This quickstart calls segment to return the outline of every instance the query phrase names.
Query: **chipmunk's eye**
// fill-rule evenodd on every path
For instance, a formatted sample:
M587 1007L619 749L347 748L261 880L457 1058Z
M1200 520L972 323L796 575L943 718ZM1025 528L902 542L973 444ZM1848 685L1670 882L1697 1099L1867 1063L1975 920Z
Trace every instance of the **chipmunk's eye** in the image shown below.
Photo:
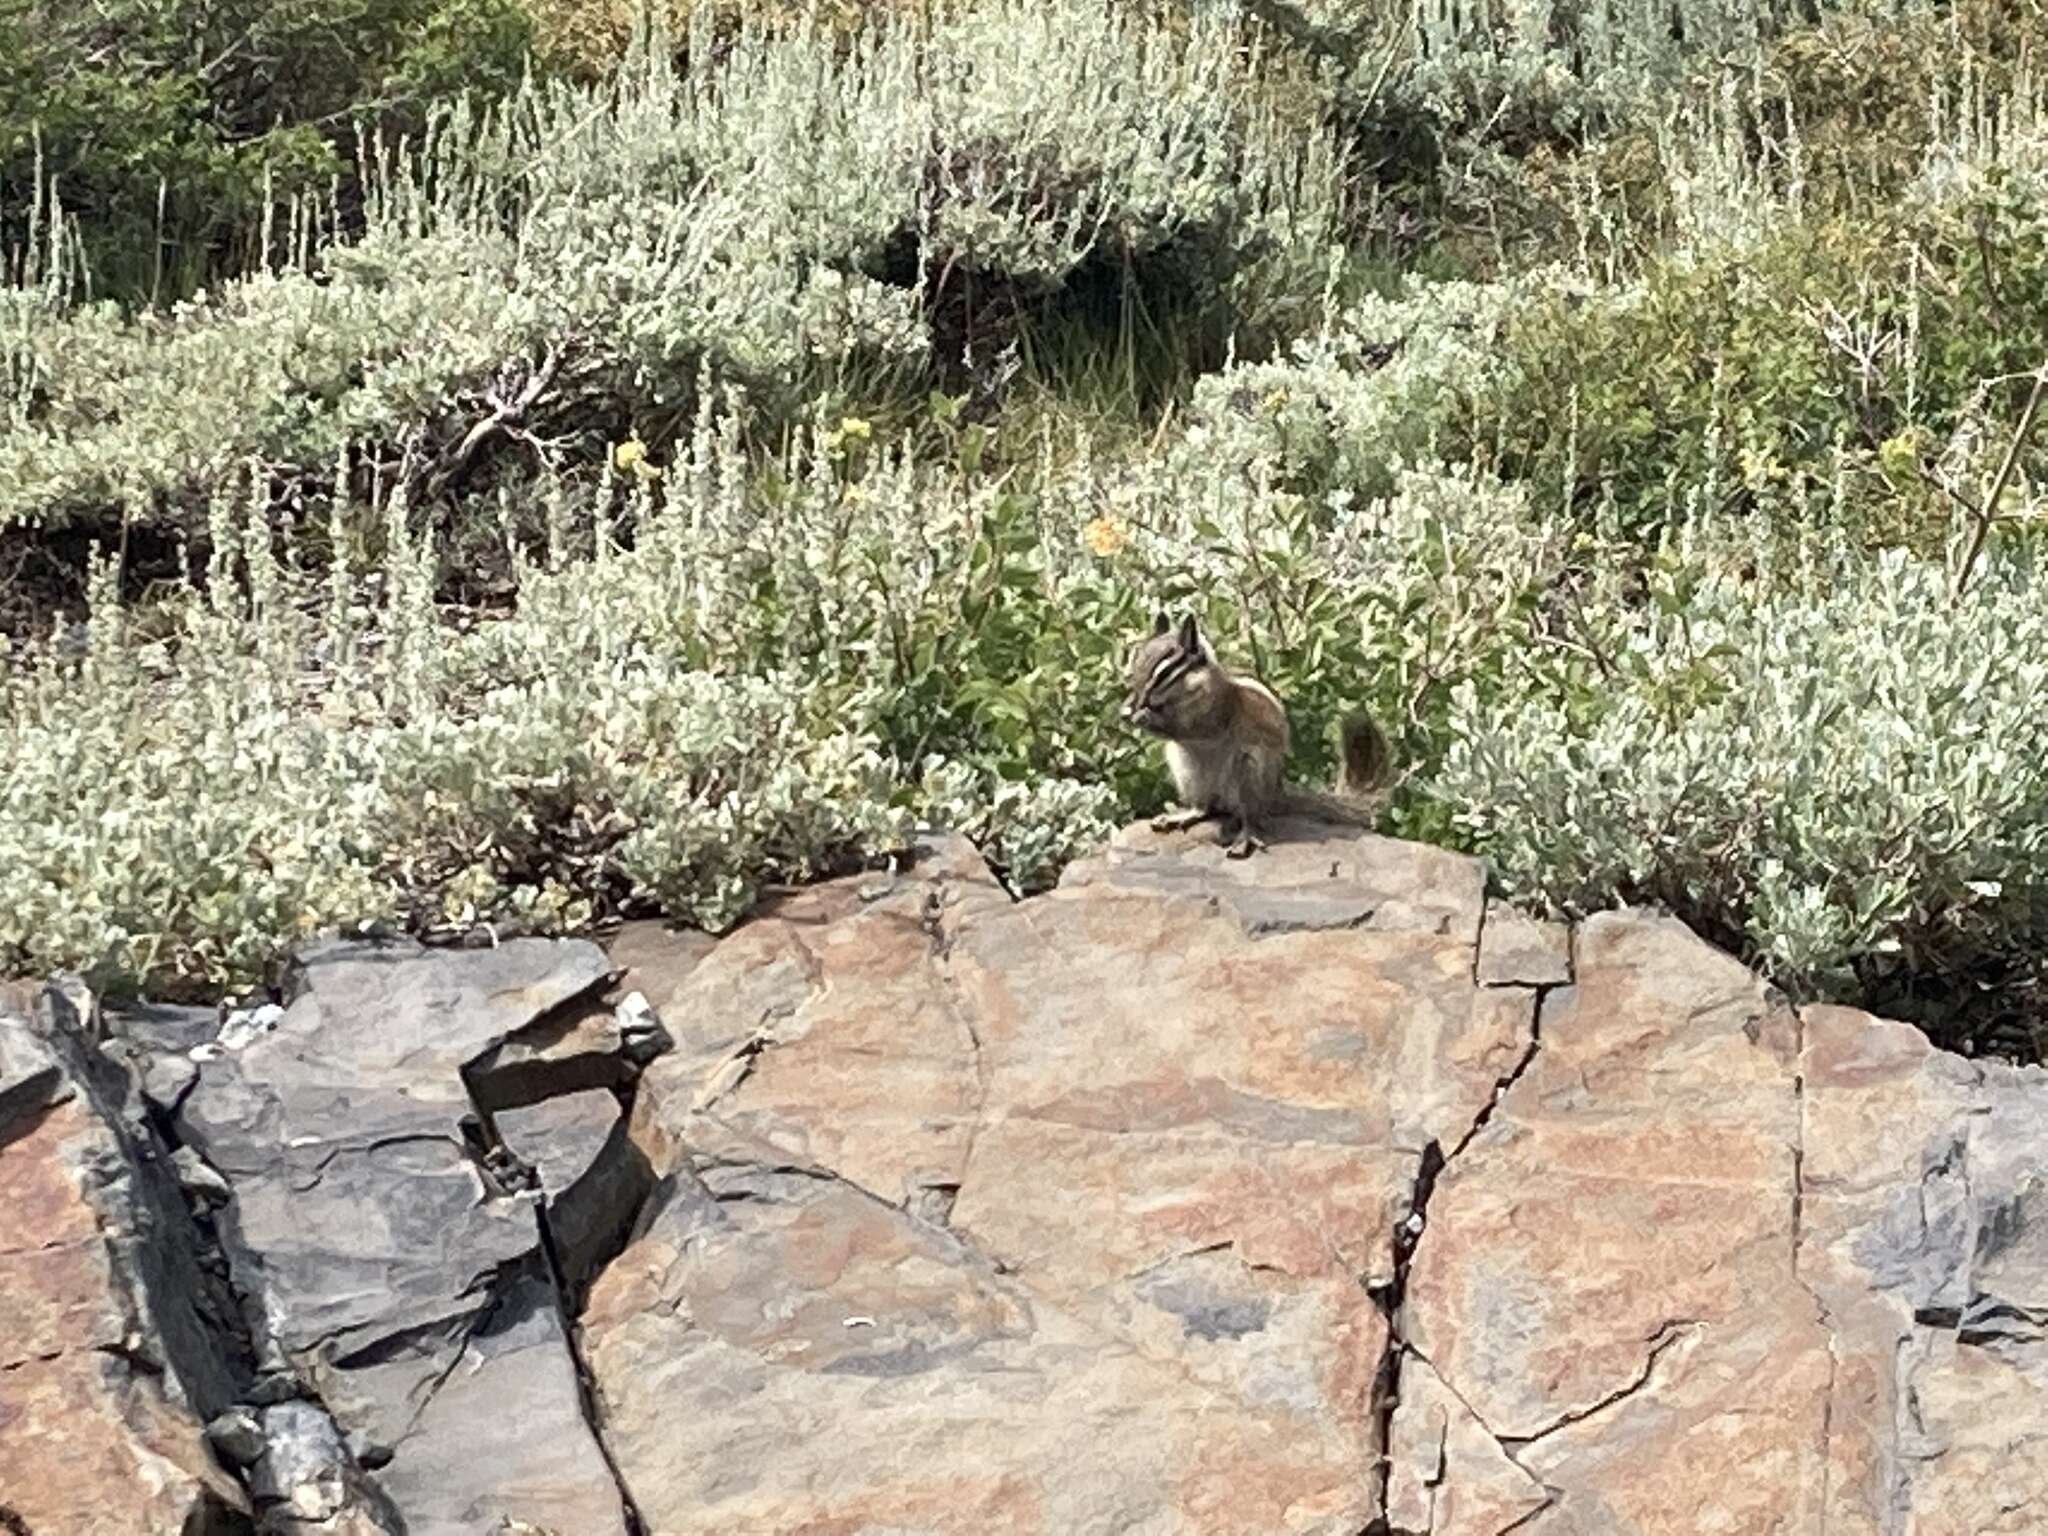
M1198 653L1178 652L1161 661L1154 670L1144 690L1146 700L1157 700L1192 668L1199 658Z

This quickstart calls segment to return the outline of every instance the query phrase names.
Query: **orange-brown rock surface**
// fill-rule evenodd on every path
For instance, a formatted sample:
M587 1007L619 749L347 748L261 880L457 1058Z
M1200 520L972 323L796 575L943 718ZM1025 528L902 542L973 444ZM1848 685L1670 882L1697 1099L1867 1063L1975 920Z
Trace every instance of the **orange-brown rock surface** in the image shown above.
M1743 967L1654 912L1603 914L1567 930L1490 904L1474 862L1379 838L1294 826L1254 860L1227 862L1206 836L1129 831L1045 896L1014 902L965 843L941 839L905 867L785 895L720 942L638 925L609 946L527 944L491 955L322 949L291 1009L229 1041L130 1052L174 1137L185 1180L240 1292L263 1303L237 1405L210 1427L276 1530L279 1466L340 1466L366 1523L303 1528L900 1536L904 1533L1213 1533L1896 1536L2048 1531L2048 1222L2042 1214L2048 1074L1937 1053L1916 1030L1835 1007L1792 1008ZM18 1032L0 1035L0 1192L37 1230L0 1243L0 1496L33 1531L178 1529L137 1491L128 1527L29 1515L11 1486L73 1443L90 1496L116 1510L135 1467L230 1522L242 1506L197 1433L224 1388L153 1387L111 1340L165 1325L96 1274L94 1197L55 1144L106 1127L108 1095L70 1095ZM365 1210L386 1239L420 1220L434 1191L431 1233L385 1257L350 1232ZM270 1124L302 1127L267 1158ZM380 1292L365 1262L398 1264Z
M2048 1128L2048 1080L1934 1053L1916 1031L1832 1009L1792 1010L1743 967L1655 913L1603 914L1571 932L1486 905L1476 864L1376 838L1299 837L1237 864L1207 843L1132 831L1045 897L1013 904L957 844L900 879L852 881L796 897L711 950L667 1003L679 1050L649 1069L631 1128L662 1189L645 1229L595 1287L583 1339L615 1458L651 1531L1408 1531L1458 1534L2048 1530L2036 1438L2048 1422L2037 1387L2048 1241L2030 1237L2033 1151Z
M1476 867L1415 852L1376 861L1374 846L1287 845L1235 884L1138 844L1072 874L1057 894L1013 904L964 845L949 845L915 873L797 896L710 952L665 1010L679 1047L643 1078L633 1129L661 1184L645 1233L598 1280L584 1320L586 1349L617 1463L652 1531L944 1529L1359 1531L1374 1518L1387 1321L1376 1295L1395 1281L1392 1233L1430 1143L1462 1134L1526 1047L1535 992L1477 985L1472 964L1483 901ZM777 1444L774 1475L733 1475L766 1443Z
M0 997L0 1531L38 1536L222 1536L246 1525L247 1497L202 1439L205 1399L215 1388L209 1364L182 1351L198 1284L175 1226L179 1198L141 1158L110 1104L53 1034L50 1012L70 1006L66 994L55 989L38 1005L28 997Z

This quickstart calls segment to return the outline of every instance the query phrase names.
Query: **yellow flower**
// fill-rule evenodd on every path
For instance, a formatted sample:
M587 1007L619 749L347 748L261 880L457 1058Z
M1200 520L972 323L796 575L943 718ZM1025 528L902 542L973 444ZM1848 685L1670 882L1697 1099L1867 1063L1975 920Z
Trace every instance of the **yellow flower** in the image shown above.
M865 419L851 416L844 416L837 425L823 435L823 446L828 454L838 457L846 453L849 442L866 442L872 438L871 424Z
M1083 544L1096 556L1106 558L1119 552L1127 542L1128 534L1123 524L1115 517L1105 514L1095 518L1085 525L1082 531Z
M1902 478L1917 467L1919 456L1919 444L1917 434L1910 430L1887 438L1879 447L1879 464L1887 474Z
M662 472L660 468L648 462L646 445L635 433L623 442L614 445L613 452L614 465L620 470L631 473L643 480L658 478Z
M1779 467L1770 455L1745 446L1738 454L1738 466L1745 485L1752 489L1760 489L1779 476Z

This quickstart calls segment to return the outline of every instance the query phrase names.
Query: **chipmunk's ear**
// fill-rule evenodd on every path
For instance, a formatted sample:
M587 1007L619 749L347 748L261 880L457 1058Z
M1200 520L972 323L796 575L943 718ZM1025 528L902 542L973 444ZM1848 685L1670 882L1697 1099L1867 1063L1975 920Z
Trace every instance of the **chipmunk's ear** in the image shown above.
M1171 627L1171 622L1167 613L1163 609L1157 612L1151 634L1154 639L1166 635Z
M1184 651L1192 653L1200 651L1201 643L1194 614L1190 611L1182 620L1178 637L1179 644Z

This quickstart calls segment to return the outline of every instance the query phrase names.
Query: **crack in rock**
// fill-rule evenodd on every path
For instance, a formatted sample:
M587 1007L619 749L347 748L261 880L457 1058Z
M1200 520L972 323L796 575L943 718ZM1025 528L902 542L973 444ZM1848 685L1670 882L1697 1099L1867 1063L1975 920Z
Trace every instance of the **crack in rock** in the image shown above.
M577 1410L617 1495L624 1536L645 1536L647 1527L608 1440L596 1385L583 1348L576 1312L580 1308L564 1257L555 1239L549 1199L541 1198L531 1201L538 1252L542 1261L549 1299L574 1376ZM474 1112L495 1133L496 1128L475 1075L465 1068L459 1075ZM479 1312L468 1336L434 1386L437 1391L467 1350L469 1338L474 1338L504 1299L497 1293L489 1306ZM633 1210L623 1214L622 1231L611 1235L604 1246L612 1249L638 1219L646 1191ZM625 973L613 972L607 983L615 983ZM564 1009L589 993L561 1004ZM627 1107L622 1103L616 1107L622 1115Z
M1642 1366L1628 1382L1585 1407L1568 1412L1531 1434L1524 1436L1496 1437L1511 1456L1525 1448L1563 1430L1588 1421L1627 1400L1651 1383L1664 1356L1681 1343L1700 1335L1706 1325L1697 1319L1675 1319L1662 1324L1651 1339L1649 1351Z
M1525 1466L1422 1351L1411 1348L1403 1358L1401 1374L1401 1417L1396 1426L1397 1463L1384 1513L1386 1536L1428 1536L1440 1530L1439 1519L1449 1522L1448 1529L1478 1534L1516 1529L1554 1505L1563 1494ZM1414 1424L1421 1423L1423 1443L1418 1446ZM1418 1419L1408 1417L1411 1395ZM1475 1437L1484 1437L1484 1451L1474 1444ZM1488 1465L1488 1452L1498 1465Z
M917 1215L946 1227L964 1184L986 1117L991 1083L981 1034L952 963L952 952L959 936L958 923L949 929L945 918L951 884L942 878L926 899L921 923L931 942L931 959L937 968L942 1004L965 1036L975 1083L975 1100L955 1180L948 1182L935 1182L918 1192Z
M1552 1508L1561 1491L1544 1483L1543 1488L1545 1496L1544 1502L1538 1505L1500 1529L1494 1536L1512 1536L1512 1533L1523 1528Z
M802 973L811 990L800 1000L782 1000L763 1008L750 1034L708 1073L692 1106L697 1113L709 1112L738 1091L752 1075L759 1060L767 1051L788 1042L777 1027L795 1016L802 1009L830 995L831 985L820 957L801 934L802 927L817 927L819 923L782 919L784 936L800 958Z
M766 1010L748 1038L718 1063L709 1075L693 1108L700 1113L708 1113L738 1091L751 1076L760 1057L781 1043L772 1026L796 1014L797 1004L783 1003Z
M485 1303L462 1320L445 1365L412 1389L417 1398L409 1420L390 1448L394 1450L417 1431L421 1420L442 1388L464 1360L472 1344L484 1333L505 1304L507 1292L523 1262L516 1259L499 1269L488 1283Z
M1807 1047L1807 1025L1804 1010L1794 1010L1796 1065L1792 1083L1795 1100L1795 1137L1791 1158L1790 1266L1792 1279L1808 1297L1827 1342L1828 1364L1819 1432L1820 1477L1819 1536L1825 1536L1832 1493L1831 1485L1834 1402L1841 1362L1836 1329L1830 1307L1800 1268L1805 1233L1804 1176L1808 1122L1808 1104L1804 1069Z
M540 1248L546 1263L554 1306L576 1379L578 1407L592 1440L617 1491L626 1536L646 1536L647 1527L607 1436L600 1396L583 1347L580 1327L569 1306L570 1292L567 1276L553 1237L545 1208L537 1205L535 1212Z
M1405 1308L1408 1280L1414 1257L1427 1228L1428 1206L1443 1171L1470 1146L1535 1060L1542 1046L1541 1021L1544 1004L1554 985L1530 986L1529 1040L1513 1066L1495 1082L1494 1089L1447 1156L1434 1139L1420 1153L1407 1211L1394 1229L1392 1278L1382 1287L1368 1289L1387 1323L1387 1340L1373 1379L1372 1400L1380 1450L1373 1474L1372 1499L1382 1514L1365 1536L1394 1536L1386 1515L1392 1480L1393 1425L1400 1400L1400 1377L1403 1358L1415 1353L1406 1333ZM1473 940L1473 983L1478 986L1479 957L1488 903L1482 903L1480 922ZM1493 1436L1513 1460L1507 1442Z

